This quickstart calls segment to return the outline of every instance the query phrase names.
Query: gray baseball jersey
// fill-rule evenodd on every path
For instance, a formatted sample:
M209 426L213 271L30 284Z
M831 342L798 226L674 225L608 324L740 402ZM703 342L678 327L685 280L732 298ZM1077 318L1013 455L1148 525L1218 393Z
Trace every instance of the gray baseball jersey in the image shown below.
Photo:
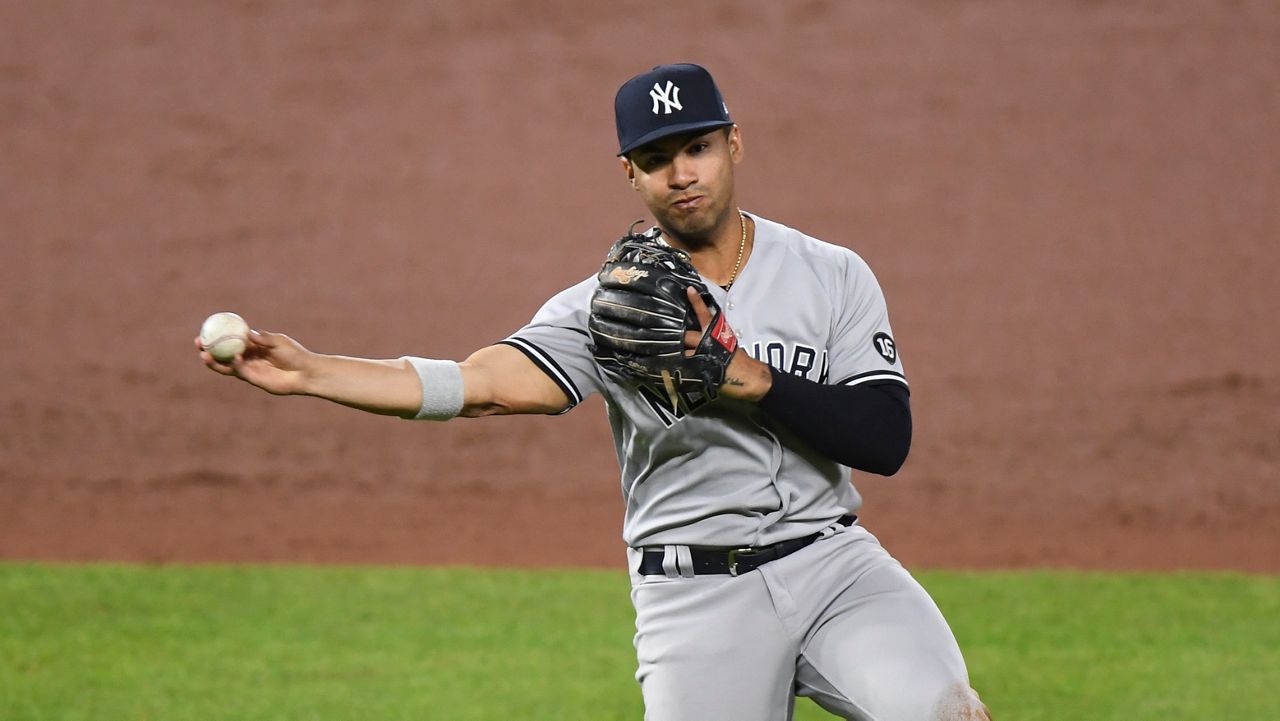
M665 545L761 546L818 532L837 517L857 510L862 500L849 480L849 469L813 451L751 403L723 399L694 405L688 413L674 412L659 395L620 385L602 373L590 354L587 327L590 297L598 284L594 276L552 297L527 325L503 342L520 349L565 391L572 407L596 391L606 398L620 466L626 510L623 538L630 547ZM703 278L748 353L774 367L818 382L849 385L874 381L906 382L880 287L868 265L853 251L815 239L783 225L752 215L755 222L754 250L729 293Z

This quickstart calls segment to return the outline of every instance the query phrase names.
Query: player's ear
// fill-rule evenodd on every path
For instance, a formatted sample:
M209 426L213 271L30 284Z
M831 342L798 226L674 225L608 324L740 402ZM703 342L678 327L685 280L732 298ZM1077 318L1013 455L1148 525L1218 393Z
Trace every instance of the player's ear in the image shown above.
M727 139L732 162L737 163L741 162L744 150L740 130L736 124L730 127Z
M635 175L634 166L627 157L624 156L619 158L629 182L634 189L638 190Z

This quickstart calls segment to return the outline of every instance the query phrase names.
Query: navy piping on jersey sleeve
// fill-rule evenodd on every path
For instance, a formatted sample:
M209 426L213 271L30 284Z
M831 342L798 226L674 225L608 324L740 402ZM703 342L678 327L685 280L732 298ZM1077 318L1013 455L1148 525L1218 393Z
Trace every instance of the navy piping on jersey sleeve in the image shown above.
M870 382L891 381L895 381L905 386L908 385L905 377L902 373L890 370L875 370L856 374L845 378L833 384L840 386L850 386Z
M759 403L762 410L824 456L855 469L886 476L895 474L905 461L910 448L912 428L908 388L902 375L891 371L877 371L848 378L840 385L824 385L771 367L772 387Z
M527 357L557 384L570 400L570 404L555 415L564 414L583 401L583 396L564 369L548 354L540 348L524 339L516 337L512 337L499 342L510 346L520 351Z

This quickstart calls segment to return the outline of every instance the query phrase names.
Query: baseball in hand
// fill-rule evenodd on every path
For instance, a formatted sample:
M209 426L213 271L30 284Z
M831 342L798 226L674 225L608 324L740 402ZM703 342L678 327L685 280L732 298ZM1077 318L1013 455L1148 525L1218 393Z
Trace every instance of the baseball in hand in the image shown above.
M201 326L200 338L202 346L214 359L222 363L228 363L245 350L249 331L249 327L242 317L232 312L218 312L208 317Z

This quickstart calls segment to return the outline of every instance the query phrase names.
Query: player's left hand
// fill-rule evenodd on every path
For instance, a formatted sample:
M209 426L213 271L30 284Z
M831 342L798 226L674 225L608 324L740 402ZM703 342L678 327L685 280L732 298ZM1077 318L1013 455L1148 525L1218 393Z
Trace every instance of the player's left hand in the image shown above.
M772 377L767 365L754 359L739 345L725 371L725 379L719 388L719 393L725 397L758 402L772 386ZM684 335L685 356L693 356L700 343L705 329L709 327L715 318L695 287L690 286L686 292L699 324L699 330L686 331ZM726 320L722 326L722 332L733 334L734 332Z

